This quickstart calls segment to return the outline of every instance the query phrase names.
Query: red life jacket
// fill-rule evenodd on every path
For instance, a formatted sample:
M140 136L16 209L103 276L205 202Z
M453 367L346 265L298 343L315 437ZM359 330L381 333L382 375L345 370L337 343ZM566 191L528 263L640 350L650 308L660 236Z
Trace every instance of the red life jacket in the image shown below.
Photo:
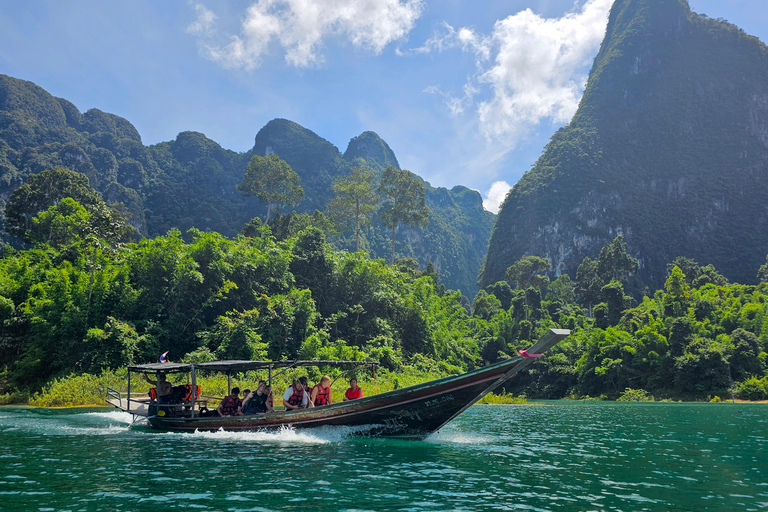
M348 389L345 393L346 398L349 400L362 398L363 396L362 390L359 386L357 389L353 391L352 388L348 388Z
M330 400L330 395L331 391L330 388L324 388L319 384L314 387L319 390L315 399L314 404L316 407L319 406L328 405Z
M222 413L226 416L232 416L236 415L238 407L240 400L236 399L231 396L227 396L221 403L222 407Z
M295 406L301 406L302 402L303 402L304 390L299 391L294 387L292 385L293 392L292 396L288 400L288 404Z

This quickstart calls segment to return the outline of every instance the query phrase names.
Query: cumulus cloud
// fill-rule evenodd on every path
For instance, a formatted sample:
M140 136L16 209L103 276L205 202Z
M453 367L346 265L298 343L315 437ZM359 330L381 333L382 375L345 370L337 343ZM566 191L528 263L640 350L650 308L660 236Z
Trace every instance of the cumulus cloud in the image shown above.
M588 0L579 11L568 13L561 18L545 19L528 9L499 21L494 26L492 37L497 52L492 66L480 76L479 81L490 86L493 97L479 104L478 113L481 129L487 136L498 137L516 131L519 124L528 125L537 124L543 117L558 122L567 122L575 113L587 79L587 75L578 72L589 65L604 35L607 22L607 16L613 0Z
M282 48L287 64L298 67L309 67L323 62L321 51L324 41L330 37L339 37L348 40L354 47L380 54L386 46L407 36L425 9L425 0L257 0L246 10L240 34L231 36L228 45L219 44L212 26L216 16L203 6L196 6L197 20L188 27L188 32L199 37L201 49L206 56L230 68L254 69L259 66L263 57L275 41Z
M505 199L511 187L506 181L494 181L490 188L485 194L483 201L483 206L485 209L494 213L498 213L501 205Z
M446 99L445 103L454 115L463 113L468 105L475 104L476 119L480 132L493 141L503 140L510 150L536 125L544 119L566 123L575 113L587 79L586 70L604 35L609 11L614 0L587 0L584 4L558 18L545 18L528 9L497 21L489 35L478 34L474 29L465 27L457 29L447 24L421 47L406 51L400 54L442 52L452 48L475 53L478 73L470 78L463 97ZM486 96L479 101L474 101L476 95L485 92ZM427 91L433 93L441 91L437 85ZM458 100L463 108L454 108Z

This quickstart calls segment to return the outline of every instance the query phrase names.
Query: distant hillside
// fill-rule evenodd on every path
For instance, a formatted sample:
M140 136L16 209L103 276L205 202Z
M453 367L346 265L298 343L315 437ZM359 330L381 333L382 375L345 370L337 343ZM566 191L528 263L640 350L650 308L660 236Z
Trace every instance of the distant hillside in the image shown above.
M234 186L242 180L248 162L253 154L275 153L287 161L300 176L306 197L296 210L311 213L316 209L323 210L332 195L331 183L347 173L350 166L364 163L380 172L389 165L399 166L393 150L373 132L366 132L352 139L343 155L334 145L298 124L282 119L272 120L257 133L253 149L243 154L227 150L201 133L182 132L172 141L145 147L135 126L123 118L94 109L82 113L69 101L54 97L33 83L0 74L0 211L13 190L22 184L29 175L54 166L63 166L87 175L92 186L101 192L107 201L123 203L131 215L130 222L142 235L155 236L176 227L183 232L192 227L233 236L253 217L263 216L266 210L255 198L243 198ZM398 231L397 255L415 257L423 267L432 261L446 286L472 296L476 290L475 279L486 248L494 216L483 209L480 195L461 186L453 189L432 188L427 183L427 196L432 213L430 225L423 229L402 229ZM387 233L378 221L366 231L363 246L375 256L386 257L390 254ZM334 242L340 248L353 248L350 240L343 236Z
M503 204L493 230L480 281L483 287L502 278L506 268L523 255L547 256L557 273L573 273L584 256L595 256L605 242L623 233L631 252L640 259L640 278L653 289L662 285L666 276L666 263L681 255L712 265L732 280L751 284L768 251L768 53L766 45L729 23L693 13L685 0L616 0L611 11L606 35L592 68L583 98L573 121L554 135L537 163L514 187Z

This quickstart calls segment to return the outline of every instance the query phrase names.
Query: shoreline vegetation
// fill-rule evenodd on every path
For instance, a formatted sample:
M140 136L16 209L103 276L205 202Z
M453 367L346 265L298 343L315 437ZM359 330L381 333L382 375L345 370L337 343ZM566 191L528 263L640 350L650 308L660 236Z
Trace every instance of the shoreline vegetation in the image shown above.
M294 214L286 225L264 225L254 218L235 239L195 229L137 241L127 236L121 212L105 204L83 175L62 168L36 174L12 194L6 208L6 227L27 243L24 248L3 247L0 256L0 401L54 406L89 402L107 386L122 388L117 375L128 365L155 361L166 351L170 360L187 363L229 359L258 360L339 360L380 362L377 384L380 391L477 369L518 354L550 328L570 328L572 334L506 384L495 404L524 396L530 400L593 397L631 401L667 400L708 401L735 397L748 400L768 400L768 262L756 270L757 286L731 283L713 267L681 256L668 264L669 275L663 288L652 292L637 280L638 260L628 253L622 235L605 245L595 259L586 256L574 276L554 276L548 259L528 255L507 268L505 279L480 290L472 301L441 284L433 264L421 269L412 257L389 262L364 253L334 250L327 240L327 217ZM206 395L223 396L226 381L212 377L203 390ZM326 372L336 379L334 369L305 370L312 383ZM257 378L248 376L234 385L253 387ZM51 201L51 189L63 196L46 208L40 202ZM369 375L357 373L370 394ZM276 382L276 393L288 385Z

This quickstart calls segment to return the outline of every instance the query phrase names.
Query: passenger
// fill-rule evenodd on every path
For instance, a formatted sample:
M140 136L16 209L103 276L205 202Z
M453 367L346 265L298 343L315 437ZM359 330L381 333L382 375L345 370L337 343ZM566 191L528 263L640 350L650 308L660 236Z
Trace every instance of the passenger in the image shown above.
M144 377L147 382L153 385L156 385L157 401L161 404L170 403L173 391L173 387L171 383L166 380L165 374L158 374L156 380L151 380L145 372Z
M220 403L217 409L218 414L222 417L229 416L233 416L237 415L240 402L239 395L240 391L238 387L234 387L231 391L231 394L223 399Z
M295 410L308 407L309 399L306 391L307 383L307 377L302 377L292 383L294 384L287 388L283 396L283 404L286 411Z
M310 407L317 407L325 405L329 405L332 403L331 396L331 387L330 389L331 380L330 376L326 375L321 378L320 383L312 388L310 399Z
M260 413L267 413L267 405L268 396L266 393L266 382L262 380L258 384L256 391L251 393L245 394L244 392L244 399L241 408L241 415L250 415Z
M237 402L239 403L238 408L236 415L243 415L243 412L242 412L246 397L251 393L250 389L247 388L243 390L243 399L241 399Z
M358 387L357 383L357 379L353 377L349 380L350 388L344 393L343 401L346 401L356 399L363 398L363 393L362 389Z
M265 392L267 396L267 400L265 404L269 413L275 412L274 407L274 401L273 397L272 388L269 384L265 388Z

